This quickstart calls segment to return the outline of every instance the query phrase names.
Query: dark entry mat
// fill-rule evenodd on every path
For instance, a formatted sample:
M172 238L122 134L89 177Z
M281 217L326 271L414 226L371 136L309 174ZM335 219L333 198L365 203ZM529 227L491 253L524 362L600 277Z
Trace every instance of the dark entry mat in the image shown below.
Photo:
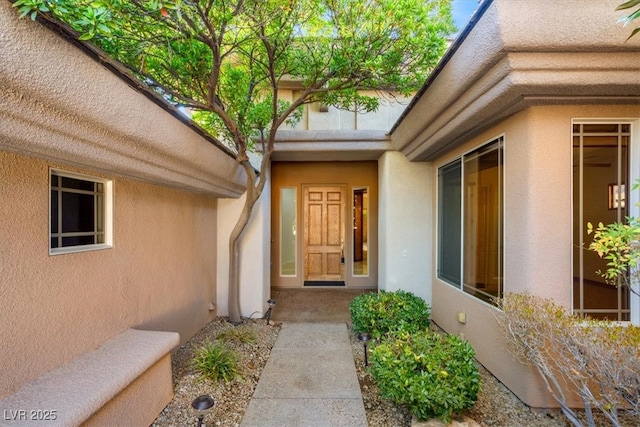
M345 282L343 281L305 281L303 286L345 286Z

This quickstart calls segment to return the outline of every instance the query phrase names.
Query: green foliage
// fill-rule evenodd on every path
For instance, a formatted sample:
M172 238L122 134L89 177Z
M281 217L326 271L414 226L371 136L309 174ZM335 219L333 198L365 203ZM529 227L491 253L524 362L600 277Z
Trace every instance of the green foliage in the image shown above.
M215 115L218 121L210 130L241 152L252 138L271 138L270 131L285 123L286 119L306 103L319 102L353 110L374 111L378 105L376 96L364 96L357 89L391 90L407 95L420 87L446 48L446 37L454 31L449 0L382 0L366 1L344 0L250 0L239 2L221 0L199 1L171 0L17 0L14 5L22 16L48 15L67 23L77 31L81 40L91 40L130 69L142 82L158 89L170 102ZM295 81L300 97L293 100L274 102L283 81Z
M408 95L421 86L447 47L446 37L454 32L450 0L170 0L17 0L14 5L21 15L61 21L71 26L82 40L91 40L114 59L121 62L141 83L153 89L168 102L194 112L193 119L233 151L247 178L247 193L243 211L230 237L230 248L236 248L255 204L264 188L278 129L284 124L299 119L301 106L317 102L351 110L374 111L378 106L379 94L365 95L361 89L392 92ZM241 323L239 295L239 256L237 250L230 250L229 317L232 323ZM250 162L248 153L259 147L262 157L259 174Z
M200 376L202 380L206 379L215 382L222 380L229 382L239 376L239 354L226 346L223 342L214 344L208 341L195 350L192 364L194 369Z
M248 344L254 344L257 340L257 336L255 331L245 326L237 326L233 327L230 327L219 332L216 338L222 342L234 342Z
M397 331L417 332L430 326L430 309L424 300L407 291L399 290L394 292L381 291L377 293L366 293L356 296L349 305L354 332L369 332L373 338L378 339L390 332Z
M421 420L436 417L448 423L454 413L470 408L474 405L481 387L481 380L474 359L475 352L469 343L451 335L443 335L425 330L415 333L402 332L393 334L371 350L371 372L381 392L382 396L408 408L410 412Z
M625 26L629 24L640 17L640 0L629 0L619 5L615 10L622 10L631 9L635 7L636 9L632 11L628 14L623 16L619 19L619 22L622 22ZM627 40L635 35L640 31L640 27L636 27L631 33Z
M598 272L607 282L615 286L628 286L633 293L640 294L636 286L631 286L640 282L640 269L638 263L640 259L640 218L626 217L626 223L617 222L605 226L601 221L596 228L591 222L587 224L587 234L593 234L593 240L588 248L607 261L607 270ZM633 190L640 190L640 180L633 186Z

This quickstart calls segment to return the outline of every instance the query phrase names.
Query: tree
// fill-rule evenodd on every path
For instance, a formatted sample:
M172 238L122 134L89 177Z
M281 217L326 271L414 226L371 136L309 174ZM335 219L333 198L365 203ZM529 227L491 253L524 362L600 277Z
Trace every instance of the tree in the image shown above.
M636 9L632 11L628 14L621 17L619 20L625 26L629 24L640 17L640 0L629 0L619 5L615 10L622 10L631 9L635 7ZM639 32L640 32L640 27L636 27L631 33L627 40L629 39Z
M358 89L386 90L407 95L418 89L437 62L446 47L445 37L454 31L449 0L71 0L19 0L14 3L21 15L62 21L76 29L80 40L91 40L113 58L121 62L142 82L157 91L170 102L193 111L193 119L220 140L229 145L246 174L247 188L243 210L230 236L229 320L235 324L241 322L239 298L239 243L252 211L266 183L277 130L287 122L295 121L304 105L315 102L368 113L378 107L377 97L362 96ZM279 98L281 83L285 79L297 81L301 87L296 98L286 101ZM250 162L248 154L258 147L262 157L259 173Z

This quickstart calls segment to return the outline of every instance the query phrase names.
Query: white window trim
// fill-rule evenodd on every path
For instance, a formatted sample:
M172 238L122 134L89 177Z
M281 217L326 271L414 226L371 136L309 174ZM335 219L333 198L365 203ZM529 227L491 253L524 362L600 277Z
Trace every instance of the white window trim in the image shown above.
M109 249L113 247L113 192L114 186L113 181L103 178L61 170L59 169L49 168L49 183L48 200L49 211L48 230L48 239L49 255L56 255ZM100 244L75 246L56 248L51 248L51 236L52 232L51 227L51 198L52 176L54 174L58 176L102 183L104 187L104 232L105 242Z
M630 143L629 152L630 162L629 167L630 177L630 184L634 184L636 180L640 178L640 118L610 118L572 118L570 130L570 141L573 141L573 126L576 124L630 124ZM630 298L629 302L630 312L630 323L640 325L640 297L630 291ZM637 205L640 201L640 191L629 191L628 210L630 216L640 217L640 209ZM635 283L635 288L640 290L640 283ZM571 301L573 301L573 285L571 288ZM573 193L573 181L571 187ZM629 322L619 322L623 324ZM572 310L574 309L572 304Z

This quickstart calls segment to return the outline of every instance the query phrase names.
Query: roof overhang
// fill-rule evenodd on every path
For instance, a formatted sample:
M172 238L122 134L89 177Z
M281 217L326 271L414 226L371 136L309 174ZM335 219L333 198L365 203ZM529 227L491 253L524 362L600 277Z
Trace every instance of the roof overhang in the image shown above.
M301 131L291 130L279 130L277 135L272 159L278 161L354 161L377 160L384 152L392 149L389 136L386 131L362 130L305 130Z
M0 149L43 159L57 164L96 171L218 197L238 197L245 192L246 178L242 169L229 152L165 103L154 101L152 94L136 88L134 83L105 63L108 59L93 56L76 48L70 41L68 34L53 31L28 19L20 19L9 1L0 5L0 25L3 29L0 46L0 120Z
M414 161L429 161L460 145L473 136L511 115L532 105L640 103L640 36L625 42L631 30L622 28L616 21L619 15L615 10L616 2L580 2L574 6L550 0L525 0L517 2L506 0L496 0L483 4L479 15L471 23L462 42L452 46L453 54L445 55L436 76L429 80L392 131L392 146Z

